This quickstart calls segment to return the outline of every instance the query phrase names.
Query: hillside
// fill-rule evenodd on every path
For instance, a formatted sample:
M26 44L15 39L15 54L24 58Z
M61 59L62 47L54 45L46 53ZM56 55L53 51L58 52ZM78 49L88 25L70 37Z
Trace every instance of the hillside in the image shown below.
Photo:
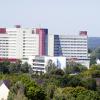
M95 48L100 47L100 37L88 37L88 46L90 49L94 49Z

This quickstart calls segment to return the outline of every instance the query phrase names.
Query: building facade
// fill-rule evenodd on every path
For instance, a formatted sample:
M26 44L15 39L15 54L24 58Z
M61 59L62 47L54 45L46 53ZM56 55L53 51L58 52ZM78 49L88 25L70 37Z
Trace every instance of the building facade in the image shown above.
M34 56L33 58L33 56L29 58L28 63L30 64L33 71L34 73L38 72L37 73L43 72L44 74L46 71L46 69L49 63L50 60L51 62L51 63L55 65L59 70L59 68L63 70L64 70L69 62L74 62L79 63L88 68L89 68L89 63L90 63L89 59L67 59L67 57L57 56Z
M50 62L59 68L63 70L66 66L66 57L62 57L58 56L59 57L44 56L33 56L35 57L30 57L28 61L29 64L31 65L33 72L41 72L45 73L46 72L46 68L48 64L49 61L52 61Z
M21 28L21 27L17 25L15 28L0 28L0 60L5 59L3 58L13 59L11 60L16 59L27 60L30 56L39 55L47 55L47 48L46 48L48 45L48 29L36 28Z
M87 32L85 31L81 31L79 35L49 35L48 46L48 55L53 56L64 56L68 58L69 59L73 58L82 59L87 59L88 57L88 52L87 37L88 39L87 34Z
M90 59L88 57L88 40L87 31L80 31L79 35L56 35L50 34L48 37L48 55L51 56L61 56L66 57L66 62L73 61L81 64L87 67L88 69L90 64Z
M86 31L82 31L78 34L80 35L56 35L48 34L48 29L38 28L21 28L21 26L19 25L17 25L13 28L0 28L0 61L2 61L4 59L9 59L11 61L17 61L15 60L19 59L23 61L28 61L29 58L33 56L33 57L38 55L39 56L46 56L57 57L59 56L66 57L67 61L74 59L74 61L78 62L82 62L85 64L83 65L89 66L88 49L88 44L87 46L88 38L87 33Z

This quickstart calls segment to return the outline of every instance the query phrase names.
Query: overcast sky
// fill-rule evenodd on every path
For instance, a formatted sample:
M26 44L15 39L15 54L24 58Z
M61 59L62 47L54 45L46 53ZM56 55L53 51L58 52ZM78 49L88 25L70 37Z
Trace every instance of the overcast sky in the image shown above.
M68 34L78 34L80 30L83 31L88 31L88 35L91 36L99 36L100 38L100 0L0 0L0 26L3 27L13 27L13 25L19 24L23 26L24 27L42 27L47 28L49 29L49 33L59 34L63 33Z

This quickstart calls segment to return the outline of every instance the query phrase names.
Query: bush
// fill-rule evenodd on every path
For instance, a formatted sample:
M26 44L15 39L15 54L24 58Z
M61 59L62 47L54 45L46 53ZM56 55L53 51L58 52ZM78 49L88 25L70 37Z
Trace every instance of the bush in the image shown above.
M78 63L73 62L72 64L71 61L69 65L68 63L65 69L65 73L68 74L75 73L79 73L87 70L88 69L84 66Z
M100 70L94 70L92 74L92 77L95 78L100 78Z
M100 97L98 93L94 91L88 90L82 87L77 87L75 88L71 87L68 87L64 88L60 88L56 90L54 96L54 100L100 100ZM55 99L57 98L62 98L60 99Z

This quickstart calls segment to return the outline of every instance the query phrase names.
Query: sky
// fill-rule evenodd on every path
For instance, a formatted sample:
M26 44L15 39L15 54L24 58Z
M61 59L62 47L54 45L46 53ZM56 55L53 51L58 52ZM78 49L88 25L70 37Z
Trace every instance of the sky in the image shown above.
M49 29L49 33L54 34L78 34L80 30L81 31L87 31L89 36L100 37L100 0L0 0L0 27L12 27L15 25L20 25L23 27L43 28L47 28Z

